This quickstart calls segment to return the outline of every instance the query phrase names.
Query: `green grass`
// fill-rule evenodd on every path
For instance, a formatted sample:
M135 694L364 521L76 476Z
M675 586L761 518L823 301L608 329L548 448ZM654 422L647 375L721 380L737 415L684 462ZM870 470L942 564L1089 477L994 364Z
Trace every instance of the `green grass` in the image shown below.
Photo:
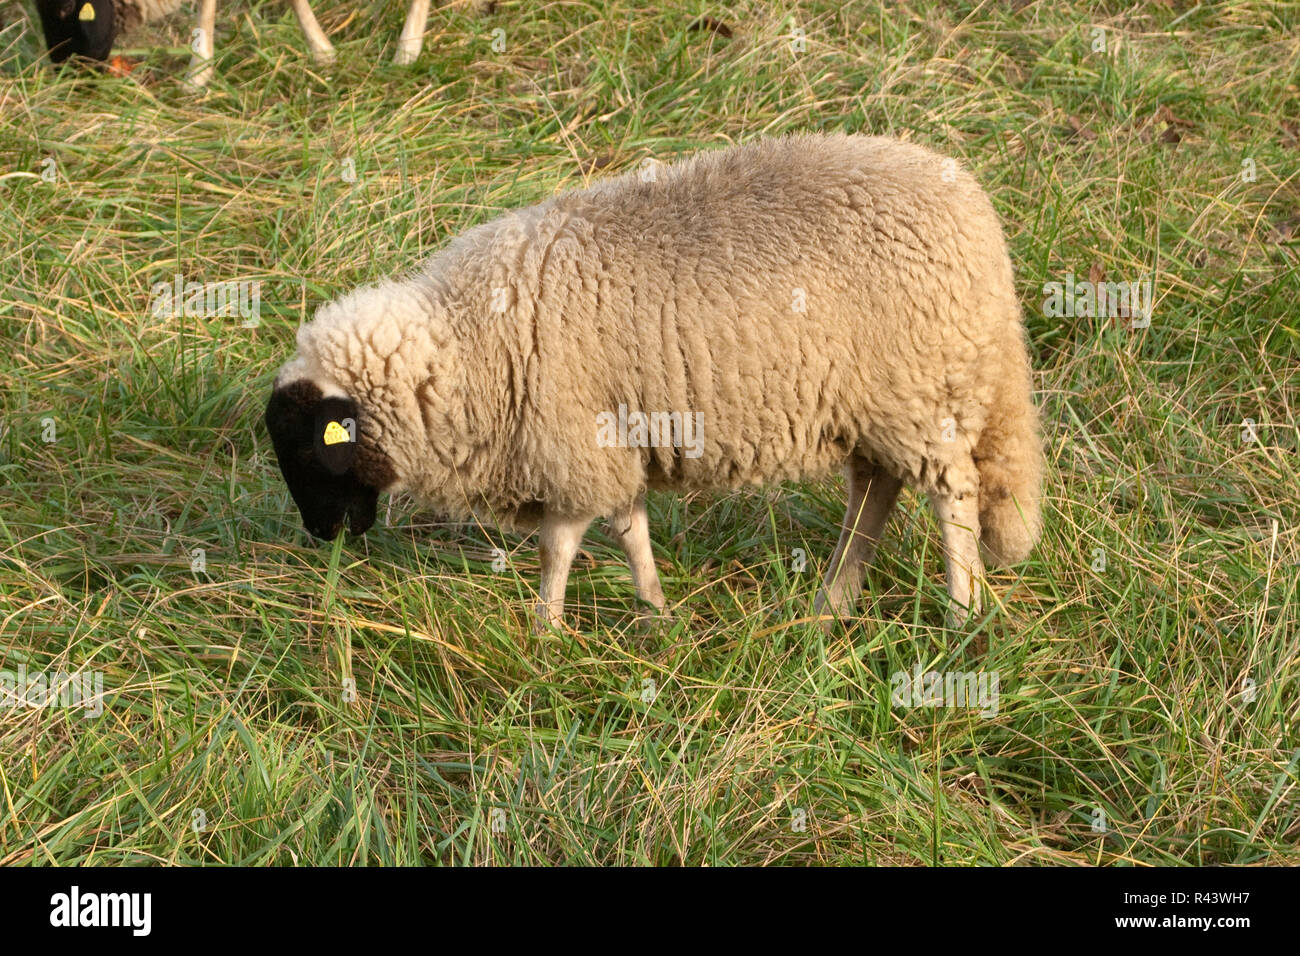
M1300 864L1300 608L1297 408L1300 397L1300 3L989 4L498 2L493 10L436 9L415 68L389 66L403 5L320 1L317 11L340 51L332 70L312 66L286 4L236 2L217 33L217 79L201 99L181 86L185 15L127 38L145 62L129 79L49 70L35 23L10 10L0 50L0 668L100 671L109 697L98 719L67 709L0 709L0 863L1153 864ZM992 577L997 606L965 634L946 629L937 531L921 499L904 494L853 627L828 637L808 618L819 572L833 548L843 494L840 480L709 497L651 497L653 544L674 617L640 624L628 574L608 536L592 533L570 579L571 629L533 637L525 613L539 572L534 541L443 522L398 499L363 541L311 546L276 468L260 416L275 369L292 351L294 329L317 304L361 282L405 269L469 226L567 187L704 147L805 128L901 135L957 156L986 185L1006 224L1032 344L1049 464L1045 535L1030 562ZM1042 283L1099 270L1112 280L1156 277L1151 328L1044 316ZM178 272L193 281L261 280L262 323L151 315L150 287ZM999 672L999 712L890 706L890 675L922 667ZM702 13L726 22L733 36L687 28ZM1091 26L1107 28L1108 52L1092 52Z

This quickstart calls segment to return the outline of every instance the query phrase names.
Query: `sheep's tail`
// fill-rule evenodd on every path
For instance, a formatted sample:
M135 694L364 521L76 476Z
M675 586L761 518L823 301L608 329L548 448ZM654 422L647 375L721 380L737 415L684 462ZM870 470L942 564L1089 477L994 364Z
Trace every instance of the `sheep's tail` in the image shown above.
M973 454L980 474L979 502L980 546L984 562L989 567L1007 566L1025 560L1041 534L1040 499L1043 462L1037 410L1032 400L1028 357L1022 345L1002 357L1006 367L984 429Z

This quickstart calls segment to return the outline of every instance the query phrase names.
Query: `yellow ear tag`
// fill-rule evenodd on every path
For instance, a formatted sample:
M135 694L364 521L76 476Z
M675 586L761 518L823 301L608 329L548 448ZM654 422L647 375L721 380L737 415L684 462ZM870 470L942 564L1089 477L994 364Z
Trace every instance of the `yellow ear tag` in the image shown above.
M324 444L329 445L348 442L351 440L348 432L338 421L330 421L325 428L323 438Z
M95 18L95 11L91 3L85 3L81 8L78 14L78 19L81 21L93 21Z

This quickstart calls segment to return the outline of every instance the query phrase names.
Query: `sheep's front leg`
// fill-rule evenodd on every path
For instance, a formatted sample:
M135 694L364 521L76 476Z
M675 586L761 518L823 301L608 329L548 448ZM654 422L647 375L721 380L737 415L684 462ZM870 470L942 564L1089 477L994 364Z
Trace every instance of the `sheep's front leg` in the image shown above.
M941 526L948 593L950 597L949 623L956 628L964 625L971 614L978 614L981 608L983 568L978 546L979 532L978 495L968 494L963 497L948 495L932 497L932 505Z
M290 0L293 9L304 35L313 59L319 64L326 65L333 62L335 55L334 49L317 20L307 0Z
M405 23L399 37L397 49L393 62L398 65L409 65L415 62L421 52L423 36L427 24L429 5L429 0L412 0Z
M549 509L544 509L541 523L539 552L541 567L540 600L536 608L535 631L541 633L549 623L558 626L562 623L565 593L569 571L586 529L591 521L590 517L577 518L559 515Z
M191 46L193 53L187 77L187 83L198 90L207 86L214 72L213 58L214 54L214 37L216 0L201 0L198 24L196 31L197 35L192 39Z
M627 558L638 598L652 605L660 612L665 608L665 601L654 562L649 532L648 515L643 495L625 511L613 515L610 520L610 529L622 548Z
M895 504L903 482L862 457L854 456L846 468L848 500L840 538L831 560L823 586L814 603L815 612L822 615L827 609L839 619L848 619L862 590L865 568L873 559L886 522Z

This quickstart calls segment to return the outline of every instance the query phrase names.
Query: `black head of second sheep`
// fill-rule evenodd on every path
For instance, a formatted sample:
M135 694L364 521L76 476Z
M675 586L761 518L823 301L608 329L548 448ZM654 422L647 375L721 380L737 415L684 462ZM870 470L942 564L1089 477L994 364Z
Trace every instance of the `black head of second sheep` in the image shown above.
M107 61L115 40L118 26L113 0L38 0L37 5L42 22L50 58L54 63L61 63L74 55L98 61Z
M346 522L352 534L361 535L375 523L378 493L393 482L392 467L378 450L363 444L358 404L347 397L325 395L317 385L301 379L274 389L264 416L280 469L307 529L315 537L327 540L335 538Z

